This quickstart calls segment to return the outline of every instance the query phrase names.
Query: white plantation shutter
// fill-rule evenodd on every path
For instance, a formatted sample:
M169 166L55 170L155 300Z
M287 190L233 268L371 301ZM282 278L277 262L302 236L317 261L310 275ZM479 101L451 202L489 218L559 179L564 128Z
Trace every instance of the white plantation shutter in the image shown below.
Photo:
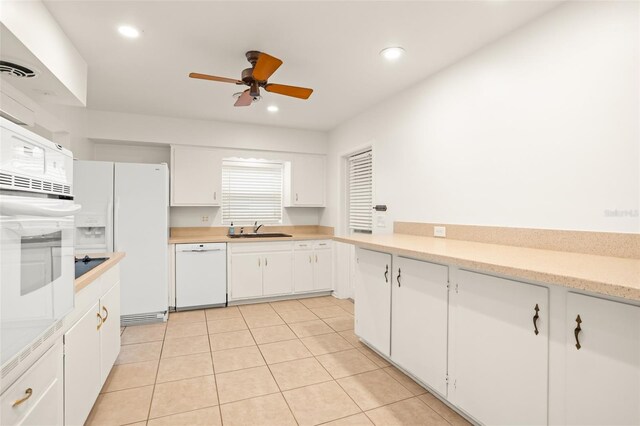
M272 163L248 161L224 161L222 168L222 219L225 224L232 222L239 224L252 224L255 220L259 223L281 223L283 206L283 165L278 163Z
M349 157L349 228L355 232L362 232L371 233L372 229L372 201L372 155L371 150Z

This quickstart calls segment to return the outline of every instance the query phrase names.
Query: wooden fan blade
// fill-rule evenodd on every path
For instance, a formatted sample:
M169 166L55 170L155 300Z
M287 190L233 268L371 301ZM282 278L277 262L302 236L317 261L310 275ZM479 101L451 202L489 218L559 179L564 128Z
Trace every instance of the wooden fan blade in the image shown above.
M248 106L252 104L253 98L250 93L250 90L245 90L235 103L234 106L238 107L241 106Z
M308 99L312 93L314 89L300 87L277 84L268 84L264 87L266 91L288 96L294 97L302 99Z
M201 79L206 80L238 84L242 84L242 81L237 80L228 78L209 75L205 74L195 73L190 73L189 76L191 78Z
M260 53L252 74L254 79L260 81L267 81L270 76L278 69L283 62L279 59L269 55L265 53Z

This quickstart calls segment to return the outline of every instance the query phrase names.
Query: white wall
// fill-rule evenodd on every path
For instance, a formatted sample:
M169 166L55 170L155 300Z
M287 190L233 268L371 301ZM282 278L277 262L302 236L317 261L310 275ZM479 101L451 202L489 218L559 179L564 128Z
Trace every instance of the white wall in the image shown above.
M329 204L321 219L322 224L337 226L339 232L344 232L342 190L344 182L340 177L341 156L369 143L374 147L374 203L388 205L388 225L395 221L410 221L619 232L640 232L639 203L640 196L639 57L638 2L568 2L526 26L341 125L329 134ZM629 216L609 217L605 210L629 211Z

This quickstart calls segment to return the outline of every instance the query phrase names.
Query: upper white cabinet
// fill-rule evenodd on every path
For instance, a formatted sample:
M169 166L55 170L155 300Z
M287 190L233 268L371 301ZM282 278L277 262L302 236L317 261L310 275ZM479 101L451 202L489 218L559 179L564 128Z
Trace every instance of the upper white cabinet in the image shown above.
M392 258L390 254L382 253L358 248L356 254L358 271L355 286L355 333L383 355L390 356L391 322L391 300Z
M221 201L222 159L220 152L214 149L193 147L172 147L171 152L171 206L219 206Z
M453 388L449 391L453 402L483 424L492 425L547 425L549 320L548 288L461 270L458 272L457 289L451 304L455 307L452 329L453 366L452 371Z
M291 161L285 163L285 184L284 207L325 207L325 157L318 155L295 155Z
M640 307L568 292L567 299L566 324L566 425L640 425Z
M448 267L441 265L396 256L393 260L394 272L392 284L392 308L391 359L407 371L442 395L446 397L447 351L448 287Z

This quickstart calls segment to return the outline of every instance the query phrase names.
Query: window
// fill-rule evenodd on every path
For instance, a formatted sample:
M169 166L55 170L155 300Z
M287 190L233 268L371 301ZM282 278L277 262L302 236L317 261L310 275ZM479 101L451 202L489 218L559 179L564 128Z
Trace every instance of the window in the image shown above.
M349 227L353 232L370 233L372 232L372 165L372 153L371 150L349 157L348 161L349 173Z
M283 163L272 163L252 160L223 161L222 170L222 220L224 225L233 222L237 224L252 224L255 220L259 223L281 223L283 212Z

